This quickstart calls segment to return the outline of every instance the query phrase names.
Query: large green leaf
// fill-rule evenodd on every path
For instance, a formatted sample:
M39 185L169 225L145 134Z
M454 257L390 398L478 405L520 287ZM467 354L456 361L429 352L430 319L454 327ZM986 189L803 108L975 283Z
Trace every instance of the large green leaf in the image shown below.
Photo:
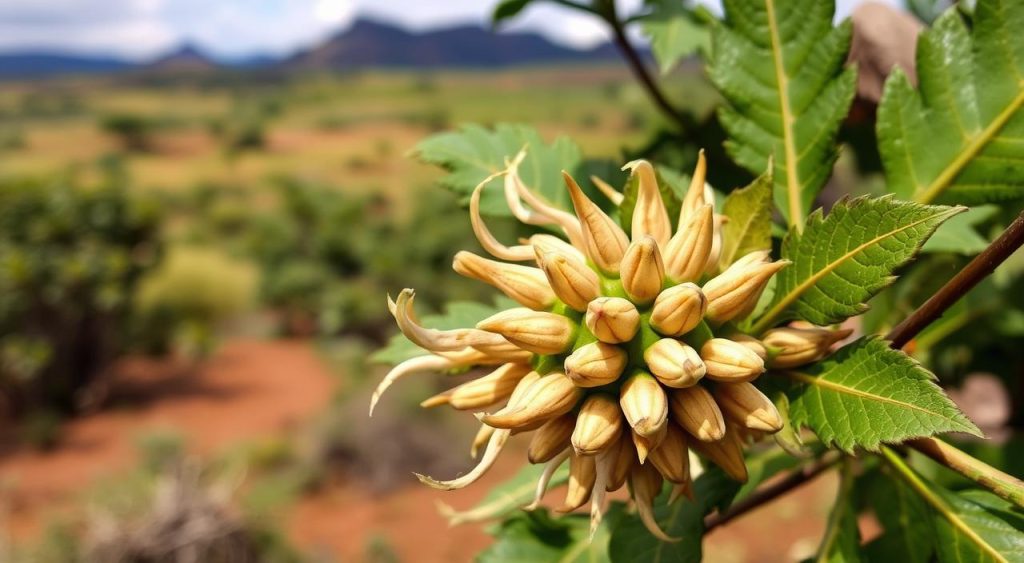
M866 547L866 554L869 560L899 561L906 563L925 563L931 561L935 543L934 528L931 522L931 513L926 503L912 490L888 473L878 473L871 481L868 490L868 504L872 509L884 532Z
M956 6L950 9L919 37L917 48L918 90L912 87L906 75L897 70L887 81L878 111L877 132L880 150L890 189L900 197L927 203L934 201L969 203L1000 201L1024 196L1024 63L1024 4L1018 0L978 0L974 11L971 32Z
M525 184L550 203L562 208L571 209L569 197L561 176L562 169L573 173L581 163L580 147L566 137L560 137L551 143L545 143L538 132L528 125L498 124L493 130L477 125L469 124L456 131L439 133L419 142L413 152L422 161L443 167L450 172L440 182L467 200L475 187L488 176L505 168L506 159L512 159L523 147L527 147L527 154L518 171ZM481 212L490 215L510 215L501 187L503 181L499 178L491 181L481 197Z
M945 502L946 509L939 509L935 521L938 558L940 562L960 563L965 561L998 562L1024 561L1024 534L1021 514L1010 507L1008 503L987 492L974 491L961 495L937 488L933 490Z
M857 520L857 514L852 496L854 480L851 463L847 461L843 465L839 487L821 544L815 559L816 563L826 562L831 563L856 563L862 561L860 546L860 537Z
M476 522L496 519L507 515L530 503L534 497L538 481L545 468L543 464L530 464L523 467L515 476L492 488L482 500L469 509L458 511L445 504L440 505L441 512L452 526L469 522ZM568 481L569 464L563 464L553 474L549 483L549 488L557 487Z
M480 554L476 560L480 563L522 563L545 562L574 563L600 563L608 561L608 544L610 532L622 516L622 504L617 502L611 504L592 540L589 535L589 518L581 515L571 515L553 519L544 508L531 512L520 511L504 521L493 531L496 542Z
M771 248L772 171L769 169L747 186L730 192L723 205L723 214L730 219L723 227L723 241L720 264L724 268L749 252Z
M934 376L913 359L899 351L891 349L885 341L875 338L861 338L822 361L803 368L780 372L794 384L789 392L791 423L797 427L809 427L823 442L834 445L845 451L852 451L856 446L876 451L882 443L897 443L916 437L929 436L944 432L964 432L980 435L978 428L968 420L935 383Z
M834 3L830 0L724 0L725 21L713 27L709 76L730 103L719 111L722 124L730 137L725 147L736 162L754 174L759 174L767 168L769 157L775 160L775 202L791 225L802 226L804 218L829 176L838 153L835 141L840 124L847 113L855 92L856 70L852 67L843 69L850 43L851 27L848 21L833 29Z
M424 326L441 330L474 327L478 322L503 310L519 306L515 302L503 296L498 296L493 305L464 301L448 303L443 314L431 315L425 315L420 319ZM377 363L396 364L413 357L424 355L428 353L407 339L400 333L393 336L385 347L371 355L370 360Z
M803 232L792 228L782 243L782 257L794 263L778 273L772 304L754 326L759 331L769 328L782 319L800 318L820 325L836 323L867 310L866 301L881 289L892 283L894 270L912 258L923 243L940 224L963 209L938 206L929 206L899 201L886 196L875 200L864 197L838 202L827 216L818 211L811 215Z
M641 19L641 25L644 33L650 40L652 52L663 74L668 74L683 57L695 54L699 50L708 50L710 39L708 28L696 19L692 11L686 8L682 2L670 0L655 0L651 2L653 10Z

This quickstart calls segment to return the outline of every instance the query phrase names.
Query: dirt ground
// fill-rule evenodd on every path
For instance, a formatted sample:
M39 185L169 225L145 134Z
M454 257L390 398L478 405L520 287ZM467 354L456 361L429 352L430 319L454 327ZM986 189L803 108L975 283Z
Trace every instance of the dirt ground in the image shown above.
M293 341L234 340L224 344L213 357L195 368L176 362L135 359L124 363L118 373L109 407L66 423L56 449L42 453L12 446L9 441L0 444L0 475L7 532L16 542L31 541L52 518L81 511L81 494L100 479L130 469L137 461L136 439L145 432L172 428L183 436L192 451L207 455L246 441L296 432L326 407L338 381L309 342ZM402 560L420 563L468 561L491 541L481 524L450 528L436 510L439 500L463 510L481 499L490 487L515 473L523 457L512 450L477 486L454 492L438 492L417 484L410 474L409 484L382 495L351 481L325 486L316 495L303 498L286 515L288 534L303 551L322 554L339 561L363 561L376 543L388 547ZM791 561L814 553L836 483L826 477L711 534L705 544L706 560L725 563Z

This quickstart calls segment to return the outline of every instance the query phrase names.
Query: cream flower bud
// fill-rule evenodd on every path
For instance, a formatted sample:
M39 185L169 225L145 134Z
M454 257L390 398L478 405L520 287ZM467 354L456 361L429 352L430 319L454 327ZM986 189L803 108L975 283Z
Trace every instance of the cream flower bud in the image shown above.
M634 465L631 471L630 480L635 504L641 520L650 533L662 541L675 542L680 538L673 538L664 533L658 525L654 514L653 505L654 500L661 492L663 478L656 468L651 465Z
M638 185L636 202L631 220L631 238L635 241L646 235L653 237L659 245L666 245L671 235L671 225L665 205L658 186L656 174L652 165L643 159L627 164L623 169L630 169L633 175L637 176Z
M834 330L819 327L805 328L784 327L770 330L766 332L763 340L764 344L779 351L769 362L771 367L784 368L797 367L818 360L827 354L832 345L850 335L852 331L848 329Z
M712 205L707 204L692 212L682 223L665 248L664 253L666 271L669 277L676 281L690 281L697 280L703 272L708 261L714 243L715 235Z
M705 365L695 350L691 347L677 340L670 338L663 338L650 345L644 352L644 359L649 369L659 382L667 387L678 388L688 387L696 384L705 374Z
M566 255L582 262L586 262L586 256L578 249L568 242L554 235L542 234L536 234L531 236L524 242L528 242L534 249L534 257L544 254L551 253L557 253Z
M701 321L707 307L707 300L699 287L692 283L683 283L664 290L656 298L651 312L650 325L659 333L668 336L680 336L694 329Z
M591 302L588 306L585 318L585 323L590 332L600 341L608 343L622 343L631 340L639 328L640 316L634 304L625 299L616 297L601 297Z
M782 429L784 423L773 402L749 382L719 384L715 388L713 396L727 418L752 430L774 433Z
M496 428L512 429L523 427L561 415L571 410L578 403L583 391L574 385L570 379L561 373L552 373L541 377L528 387L518 399L495 413L480 415L480 421Z
M740 343L722 338L713 338L706 341L701 348L700 355L706 365L706 375L710 378L718 381L729 382L750 381L765 371L764 362L754 351Z
M590 498L596 479L596 465L594 456L583 456L572 454L570 458L569 480L564 504L556 510L563 513L570 512L584 505Z
M538 250L538 262L556 296L571 308L581 312L586 311L588 303L600 296L601 291L600 280L595 272L583 262L566 254L558 253L542 253Z
M594 455L607 449L618 441L622 430L622 419L618 404L611 396L603 393L598 393L588 397L583 403L577 416L575 428L572 434L571 443L577 455Z
M582 233L587 254L594 263L605 273L614 275L618 273L620 263L629 243L628 239L617 223L606 214L593 202L586 196L575 181L568 174L563 172L563 176L582 228Z
M730 266L726 271L707 282L702 289L708 300L706 317L717 324L735 318L742 312L752 310L771 276L789 264L789 260L781 260L770 263L760 263L736 266Z
M713 229L714 235L712 239L712 245L704 269L705 273L712 273L717 271L724 242L723 225L728 222L728 217L716 213L713 217Z
M740 482L744 482L749 478L742 451L742 437L731 427L727 429L726 435L723 439L716 442L691 442L690 446L700 454L717 465L733 479Z
M518 384L531 370L530 365L509 363L503 365L487 375L468 382L424 401L421 406L429 407L445 403L459 410L479 410L496 404L509 398Z
M488 443L492 436L496 431L496 429L487 425L481 424L481 425L471 444L470 455L471 459L476 459L481 449Z
M667 424L655 434L651 436L643 436L639 434L634 430L630 430L631 439L636 452L636 458L641 464L645 463L651 451L658 447L667 434L666 428Z
M614 446L615 452L610 451L608 455L614 455L614 463L610 471L606 490L610 492L617 490L623 486L628 478L631 469L637 459L634 449L631 437L632 431L620 432L620 438Z
M685 483L690 480L688 462L687 440L685 434L681 428L675 424L670 422L667 426L667 433L659 446L650 452L648 459L664 478L674 483Z
M668 410L668 401L665 393L654 377L649 374L641 372L629 377L621 386L619 403L627 421L634 431L644 437L652 437L661 432L667 422Z
M528 449L528 459L531 464L544 463L552 459L561 452L570 446L570 439L576 424L575 414L567 413L547 421L532 436Z
M749 335L741 333L735 333L727 337L728 339L736 342L746 347L755 353L763 360L768 357L768 351L762 341Z
M729 267L741 267L749 265L766 263L770 262L770 250L766 249L764 250L753 251L735 260Z
M454 256L453 269L461 275L490 284L524 306L537 310L547 309L555 302L555 294L542 271L536 268L514 264L510 264L487 259L466 251L461 251Z
M564 362L564 368L567 376L579 387L595 387L611 383L617 380L622 373L628 360L627 353L620 347L600 342L594 342L580 347L567 357Z
M555 354L563 352L571 346L575 331L574 323L566 317L552 313L536 311L524 308L514 308L496 314L478 323L477 328L486 331L499 334L509 341L522 348L538 354Z
M673 420L677 423L691 435L701 441L717 441L724 437L726 430L725 422L722 414L712 395L702 385L687 388L671 390L669 397Z
M703 149L698 152L698 159L688 189L681 206L679 223L683 224L686 218L704 205L713 203L708 201L706 185L706 171L707 167Z
M620 268L620 275L624 289L629 297L636 303L648 303L658 295L662 288L664 277L664 268L657 242L652 236L645 236L633 241L628 248L622 260Z

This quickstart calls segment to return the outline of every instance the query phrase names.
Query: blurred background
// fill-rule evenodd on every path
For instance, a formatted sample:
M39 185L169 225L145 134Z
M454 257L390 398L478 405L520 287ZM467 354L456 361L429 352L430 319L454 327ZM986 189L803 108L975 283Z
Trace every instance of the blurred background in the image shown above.
M449 528L435 503L467 508L484 497L489 486L513 475L524 457L509 453L478 487L442 494L419 485L410 472L452 476L471 466L466 447L475 429L470 417L419 409L418 400L451 384L430 378L405 380L369 420L366 398L386 369L369 358L394 332L384 295L414 286L424 314L451 300L491 299L491 288L455 276L449 265L455 250L478 248L457 197L435 185L444 172L414 158L418 141L464 124L532 123L546 140L570 135L586 155L622 162L642 154L685 170L698 143L711 147L722 139L713 112L719 98L692 57L660 76L665 90L705 134L681 140L646 96L600 22L554 3L538 3L495 31L489 23L496 1L326 0L5 0L0 3L0 475L0 561L152 561L152 554L187 537L245 557L239 561L466 561L491 541L480 524ZM831 500L833 485L825 481L710 536L707 556L716 562L789 559L813 552ZM926 20L944 3L917 1L908 7ZM848 17L862 2L839 0L836 17ZM643 10L641 0L619 1L623 14ZM740 172L724 165L713 172L724 183ZM719 2L684 3L719 15ZM653 68L645 38L630 35ZM512 225L497 225L506 241L516 234Z

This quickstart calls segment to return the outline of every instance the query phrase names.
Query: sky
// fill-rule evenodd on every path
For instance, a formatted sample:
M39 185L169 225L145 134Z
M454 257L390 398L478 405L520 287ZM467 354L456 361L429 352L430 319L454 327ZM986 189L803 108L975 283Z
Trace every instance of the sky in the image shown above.
M0 52L35 50L97 54L144 60L170 51L185 43L192 43L213 56L228 59L259 55L280 56L313 45L350 24L359 14L393 22L410 30L424 30L460 23L474 22L484 24L498 0L0 0ZM545 2L536 2L505 29L538 31L554 41L571 46L584 47L606 40L606 29L592 17ZM862 0L837 0L837 18L845 18ZM617 0L621 13L632 13L642 4L642 0ZM697 0L718 14L721 10L720 0ZM884 0L893 5L898 0Z

